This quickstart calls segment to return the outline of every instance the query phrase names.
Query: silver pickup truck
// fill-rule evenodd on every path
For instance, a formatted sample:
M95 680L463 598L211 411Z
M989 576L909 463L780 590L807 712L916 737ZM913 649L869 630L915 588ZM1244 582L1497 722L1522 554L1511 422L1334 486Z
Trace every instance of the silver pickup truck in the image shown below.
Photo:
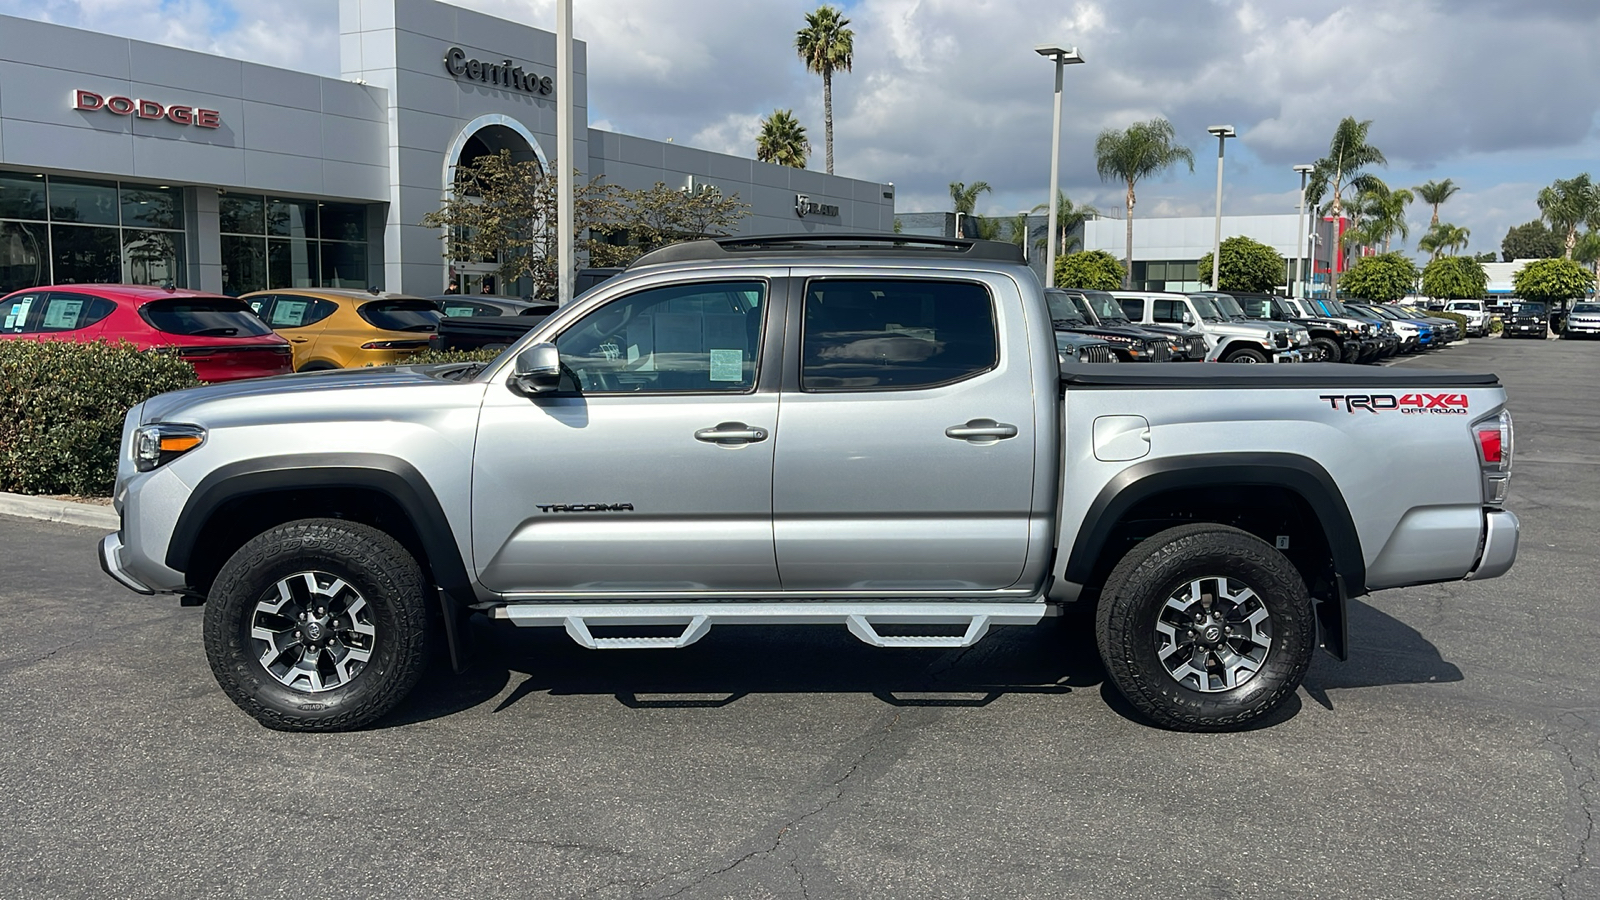
M1298 686L1318 644L1344 657L1346 598L1390 587L1501 576L1514 562L1519 522L1503 505L1511 466L1512 426L1496 376L1335 366L1120 366L1060 364L1043 288L1011 244L902 236L790 236L690 242L654 252L545 320L492 363L336 371L204 387L151 398L128 413L114 498L122 526L99 545L104 570L128 589L204 603L204 648L221 687L246 712L274 729L327 730L361 727L394 708L418 682L431 649L442 639L458 669L472 653L462 618L475 612L514 626L556 627L593 650L687 647L717 625L839 623L864 642L884 648L968 647L996 625L1034 625L1073 606L1091 614L1109 680L1155 724L1185 730L1234 730L1278 707ZM1396 478L1387 459L1427 459Z

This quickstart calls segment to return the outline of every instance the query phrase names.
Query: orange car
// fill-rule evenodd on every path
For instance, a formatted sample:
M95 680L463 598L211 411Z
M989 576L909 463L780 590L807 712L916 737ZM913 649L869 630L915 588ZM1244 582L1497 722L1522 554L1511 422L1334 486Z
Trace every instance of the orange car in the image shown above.
M428 338L436 329L442 314L434 301L397 293L345 289L315 288L307 289L278 289L247 294L240 297L272 328L292 345L294 370L300 372L398 363L428 346Z

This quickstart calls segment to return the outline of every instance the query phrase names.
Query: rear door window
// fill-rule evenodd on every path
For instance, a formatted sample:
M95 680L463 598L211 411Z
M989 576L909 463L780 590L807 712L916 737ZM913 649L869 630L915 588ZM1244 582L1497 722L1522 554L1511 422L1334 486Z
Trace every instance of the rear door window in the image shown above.
M115 304L108 299L75 293L50 292L39 315L37 332L61 332L81 330L97 324L107 317L115 308Z
M290 295L278 295L266 320L274 328L295 328L308 326L327 318L336 308L336 304L330 301L320 299Z
M1144 315L1144 303L1142 299L1138 298L1119 298L1120 305L1125 316L1133 322L1139 322L1143 321Z
M186 297L155 300L144 305L140 310L140 315L157 330L170 334L192 336L221 337L247 337L271 334L271 328L252 312L249 306L238 298L220 297Z
M375 327L383 330L406 332L435 332L442 317L438 306L434 301L418 298L397 298L371 301L359 306L358 313L363 319Z
M1182 301L1158 299L1153 301L1153 309L1152 318L1154 322L1163 323L1183 324L1186 306Z
M998 342L992 298L987 288L978 283L919 280L820 279L809 282L805 297L801 386L806 391L906 390L951 384L993 369L998 364Z

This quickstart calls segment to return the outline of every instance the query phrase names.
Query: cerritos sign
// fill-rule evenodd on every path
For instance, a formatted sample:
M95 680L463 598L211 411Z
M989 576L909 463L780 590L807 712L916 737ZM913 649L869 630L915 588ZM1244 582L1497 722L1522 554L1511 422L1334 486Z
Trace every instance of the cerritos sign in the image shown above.
M173 105L167 106L153 100L135 99L118 95L106 96L86 90L73 91L73 109L83 111L104 111L121 116L132 116L142 119L166 119L180 125L191 125L203 128L219 128L221 124L219 111L183 105Z
M446 53L443 61L446 69L452 76L541 95L551 95L554 86L553 79L548 76L540 76L513 64L511 59L487 62L467 57L465 51L458 47L451 47Z

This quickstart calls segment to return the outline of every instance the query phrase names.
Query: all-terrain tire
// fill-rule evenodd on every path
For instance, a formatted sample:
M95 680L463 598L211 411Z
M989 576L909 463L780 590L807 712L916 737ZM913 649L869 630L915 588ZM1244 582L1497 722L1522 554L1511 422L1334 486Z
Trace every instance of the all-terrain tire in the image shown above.
M248 541L222 566L206 602L203 628L206 653L217 682L233 702L266 727L287 731L342 731L364 727L390 711L417 685L429 659L435 631L426 600L426 584L416 560L389 534L367 525L336 519L304 519L277 526ZM323 661L320 673L292 664L303 658L306 625L296 625L296 610L308 610L314 622L318 607L327 611L323 625L311 634L328 642L311 652ZM369 657L341 671L335 654L349 654L351 647ZM274 645L288 648L275 658L276 674L264 657ZM262 636L286 627L287 638ZM280 612L262 612L277 604Z
M1114 568L1103 589L1096 615L1096 641L1110 681L1133 706L1160 726L1183 731L1237 731L1281 706L1298 688L1308 668L1315 647L1315 624L1311 602L1300 574L1284 556L1262 540L1242 530L1215 524L1194 524L1167 529L1137 544ZM1231 688L1202 691L1181 682L1161 660L1158 618L1170 615L1166 600L1192 582L1219 576L1246 585L1267 611L1271 640L1257 671Z
M1324 337L1314 337L1311 341L1311 346L1318 348L1321 354L1320 362L1340 362L1342 358L1342 351L1340 345L1331 339Z
M1230 351L1221 361L1228 363L1253 364L1262 364L1267 362L1267 356L1262 352L1253 348L1245 347Z

